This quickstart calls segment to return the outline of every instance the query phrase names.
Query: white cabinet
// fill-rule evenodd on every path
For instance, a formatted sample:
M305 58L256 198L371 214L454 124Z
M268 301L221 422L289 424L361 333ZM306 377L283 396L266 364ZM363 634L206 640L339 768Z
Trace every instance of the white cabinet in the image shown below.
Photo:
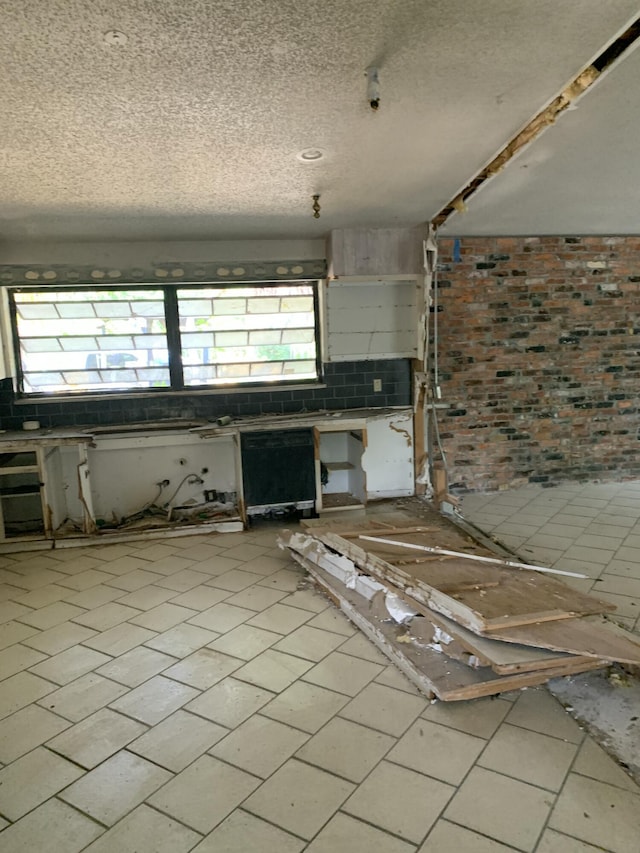
M314 428L316 467L316 511L320 513L328 511L345 510L364 507L366 500L366 486L362 463L362 458L367 438L366 423L354 423L349 429L342 425L324 424Z

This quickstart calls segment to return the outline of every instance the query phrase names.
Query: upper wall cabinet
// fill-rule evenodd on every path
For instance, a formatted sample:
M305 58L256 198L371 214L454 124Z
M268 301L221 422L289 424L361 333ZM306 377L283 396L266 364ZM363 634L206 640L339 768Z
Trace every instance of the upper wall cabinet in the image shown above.
M411 229L341 229L330 232L327 244L328 272L329 279L344 278L387 279L415 278L423 273L423 241L426 229L419 227Z

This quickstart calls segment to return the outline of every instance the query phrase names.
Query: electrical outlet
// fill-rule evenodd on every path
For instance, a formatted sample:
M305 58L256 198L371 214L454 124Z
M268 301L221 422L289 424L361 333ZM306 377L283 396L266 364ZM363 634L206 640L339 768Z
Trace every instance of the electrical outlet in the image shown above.
M381 392L382 390L382 380L378 378L377 378L373 380L373 391L376 392Z

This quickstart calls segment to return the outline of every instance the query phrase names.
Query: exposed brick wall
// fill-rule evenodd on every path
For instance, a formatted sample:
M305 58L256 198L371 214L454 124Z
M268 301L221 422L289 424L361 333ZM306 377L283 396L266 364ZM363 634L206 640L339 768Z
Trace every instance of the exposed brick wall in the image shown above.
M551 484L563 480L606 480L640 475L638 396L640 389L640 237L542 237L538 238L472 238L440 239L439 324L440 334L439 357L442 400L451 406L439 418L442 441L446 450L453 490L481 490L530 481Z

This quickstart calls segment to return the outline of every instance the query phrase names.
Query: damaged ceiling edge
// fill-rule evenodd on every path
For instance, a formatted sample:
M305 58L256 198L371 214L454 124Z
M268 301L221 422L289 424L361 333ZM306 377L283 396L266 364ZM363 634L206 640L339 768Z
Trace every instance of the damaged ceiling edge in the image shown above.
M573 106L620 61L625 58L640 45L640 18L638 18L605 48L546 106L537 113L498 153L475 177L471 179L431 221L432 225L437 229L441 228L454 213L464 214L467 201L473 196L490 180L505 168L512 160L556 122L559 116L568 109Z

